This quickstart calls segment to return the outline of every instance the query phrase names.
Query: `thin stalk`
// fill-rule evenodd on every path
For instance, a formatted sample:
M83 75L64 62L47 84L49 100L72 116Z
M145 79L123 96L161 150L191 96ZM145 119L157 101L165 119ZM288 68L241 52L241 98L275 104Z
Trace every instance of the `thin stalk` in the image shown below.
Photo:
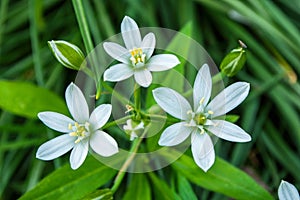
M127 159L122 166L117 175L114 181L114 183L111 189L112 193L115 193L118 188L120 185L126 173L127 168L129 167L136 154L137 151L142 141L148 130L146 128L142 136L134 141L129 152L130 152L130 154Z
M103 129L104 129L108 128L117 124L120 124L126 122L127 120L132 118L133 116L134 115L129 115L127 116L126 116L122 118L116 120L108 123L104 126L103 125Z
M141 118L141 98L140 100L141 96L141 90L140 86L136 83L135 82L134 89L134 108L136 112L136 116L135 117L137 121L138 119L138 122Z
M82 0L72 0L73 5L77 19L79 26L79 27L86 51L87 54L91 53L93 51L94 47L91 36L87 21L82 2ZM98 91L101 86L97 83L100 81L99 72L98 68L94 66L96 66L97 61L94 55L91 55L91 63L92 69L95 73L95 77L93 76L91 76L95 78L97 89Z

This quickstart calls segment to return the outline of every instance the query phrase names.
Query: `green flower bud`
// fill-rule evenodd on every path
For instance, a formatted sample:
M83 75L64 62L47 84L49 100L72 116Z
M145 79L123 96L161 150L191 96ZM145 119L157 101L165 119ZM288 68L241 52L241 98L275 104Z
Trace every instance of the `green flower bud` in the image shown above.
M241 46L235 49L234 49L228 54L226 56L221 63L220 68L221 72L222 72L229 77L231 77L238 73L242 68L244 65L246 61L246 53L245 48L247 48L247 46L243 43L240 40L239 42Z
M61 41L55 41L51 40L53 41L48 41L48 44L54 55L59 62L66 67L71 69L78 70L79 70L83 62L85 62L85 57L81 50L76 46L68 42L60 40Z

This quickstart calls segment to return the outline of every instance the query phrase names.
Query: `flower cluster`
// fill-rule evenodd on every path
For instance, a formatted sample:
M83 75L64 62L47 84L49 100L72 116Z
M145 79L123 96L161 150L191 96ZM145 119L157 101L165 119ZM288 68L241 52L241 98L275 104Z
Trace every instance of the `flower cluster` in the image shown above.
M240 104L247 96L249 92L249 84L244 82L237 82L227 87L210 101L212 88L212 80L208 64L204 64L199 70L194 83L193 92L193 106L180 94L174 90L166 87L157 88L152 91L154 99L160 107L172 116L182 121L168 127L163 131L159 141L159 145L164 146L173 146L181 143L190 137L191 141L191 148L194 160L200 168L206 171L213 165L215 158L213 143L211 137L213 135L226 140L236 142L246 142L252 139L246 132L236 125L220 118ZM112 109L111 104L103 104L95 108L90 115L88 105L82 92L75 84L71 83L66 90L65 94L66 102L73 119L58 113L52 112L42 112L38 114L39 119L46 125L52 129L59 132L66 133L47 142L40 146L37 152L36 157L43 160L52 160L64 154L72 149L70 158L71 168L76 169L82 165L88 153L89 146L96 153L102 156L111 156L118 153L118 145L115 139L101 129L109 119ZM112 66L105 71L103 77L105 81L110 81L115 82L124 80L133 76L136 83L145 88L149 87L152 82L152 76L151 72L157 72L171 69L180 63L177 57L171 54L165 54L153 55L156 43L155 34L149 33L142 39L139 29L135 21L129 17L125 16L121 24L121 32L125 47L113 42L105 42L103 46L108 55L120 62ZM144 130L146 126L142 119L133 118L126 121L126 123L123 127L124 131L129 135L131 141L139 137ZM59 48L53 48L55 55L63 57L63 53L57 52ZM52 41L51 46L56 45ZM60 60L66 60L61 57Z

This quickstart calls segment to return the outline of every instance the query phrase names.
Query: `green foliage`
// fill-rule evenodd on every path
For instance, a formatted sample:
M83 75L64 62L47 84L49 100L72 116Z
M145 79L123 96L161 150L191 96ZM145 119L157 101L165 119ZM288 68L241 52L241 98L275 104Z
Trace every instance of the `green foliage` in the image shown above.
M38 87L32 84L27 82L13 81L8 81L2 80L0 83L0 89L1 93L0 106L1 108L11 112L18 115L30 118L37 118L37 114L42 111L56 111L64 114L68 113L66 106L63 100L59 96L48 90L44 88Z
M132 174L131 183L126 189L126 192L123 198L125 200L140 199L149 200L153 199L151 197L151 189L150 184L145 174Z
M113 199L113 195L110 189L100 189L102 190L97 190L94 192L82 198L84 200L111 200Z
M83 2L83 7L86 12L88 26L94 46L120 31L120 23L125 14L132 17L142 26L158 26L183 31L202 45L209 53L218 66L227 53L236 46L236 41L240 39L247 44L247 61L244 68L232 78L226 78L224 83L242 80L250 82L251 88L250 97L235 111L240 117L237 123L252 135L252 142L244 144L233 144L219 140L216 146L216 154L238 167L251 172L251 176L270 191L277 198L276 192L282 178L300 187L300 162L299 158L300 146L299 118L300 86L297 77L300 72L300 36L299 15L300 5L298 0L283 1L267 0L256 1L248 0L240 1L234 0L158 1L104 1L92 0ZM82 198L96 190L100 193L106 191L98 188L109 187L115 172L88 159L79 171L71 171L68 164L56 170L66 160L60 159L54 160L54 166L48 162L37 161L34 156L37 148L45 139L41 134L47 129L35 120L38 112L44 110L52 110L67 114L66 106L62 98L54 94L62 92L70 81L74 81L76 73L63 67L55 59L47 46L47 41L54 39L61 39L77 44L83 50L82 41L71 0L64 2L56 0L41 1L31 0L12 1L2 0L0 4L0 81L0 167L0 199L16 199L25 193L22 198L35 199L36 195L58 196L61 192L53 186L48 187L46 179L54 183L53 176L59 172L76 175L86 172L86 166L95 165L102 173L90 178L96 180L90 187L85 184L77 185L79 191L85 191L77 197ZM149 175L145 174L135 177L136 174L126 176L116 194L116 198L130 195L132 188L138 188L139 196L141 190L139 180L145 185L147 197L170 198L167 192L183 199L193 199L194 195L199 199L228 200L227 196L238 199L257 199L261 198L272 199L268 193L241 171L218 158L212 169L206 175L195 165L190 157L184 156L170 167ZM78 194L76 189L63 186L64 179L71 181L64 173L56 183L58 188L66 188L68 196ZM159 134L146 139L146 150L157 150ZM192 82L195 72L180 64L180 73L184 73L188 81ZM177 44L176 48L187 49L188 44ZM110 92L104 89L97 94L102 93L101 98ZM46 136L53 138L53 134L49 129ZM227 116L227 120L236 121L235 117ZM126 146L129 142L121 140L121 145ZM147 109L154 102L147 101ZM222 186L216 180L224 181ZM190 56L194 52L185 52ZM182 85L178 83L178 92ZM42 180L48 173L52 174ZM31 83L37 83L38 87ZM25 194L31 188L34 189Z
M259 185L250 177L245 173L227 162L217 157L213 166L206 173L199 169L192 158L186 155L182 155L179 159L172 164L173 168L180 173L190 181L202 187L212 191L221 193L231 197L235 199L246 200L250 199L263 200L270 200L274 199L268 192ZM168 159L172 159L178 152L169 150L165 155Z
M98 161L91 157L88 157L83 165L77 170L72 170L68 164L55 171L42 180L39 184L19 199L21 200L42 199L46 200L47 199L64 199L68 200L81 198L90 193L107 182L116 174L115 170L103 165Z

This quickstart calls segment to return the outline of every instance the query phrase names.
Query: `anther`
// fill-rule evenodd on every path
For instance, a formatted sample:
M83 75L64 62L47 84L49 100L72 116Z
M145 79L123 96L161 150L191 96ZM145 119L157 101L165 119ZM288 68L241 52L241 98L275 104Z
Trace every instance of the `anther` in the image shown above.
M72 130L72 124L70 122L68 125L68 129L71 130Z
M204 101L204 97L202 97L199 103L201 104L199 105L202 105Z
M210 114L210 115L214 114L214 112L210 110L209 109L208 114Z
M201 129L201 130L200 134L204 134L205 133L204 129Z
M75 142L75 144L79 143L81 140L79 137Z
M192 110L188 110L187 113L188 114L192 114L194 112Z
M77 133L75 132L70 132L69 135L72 136L77 136Z

